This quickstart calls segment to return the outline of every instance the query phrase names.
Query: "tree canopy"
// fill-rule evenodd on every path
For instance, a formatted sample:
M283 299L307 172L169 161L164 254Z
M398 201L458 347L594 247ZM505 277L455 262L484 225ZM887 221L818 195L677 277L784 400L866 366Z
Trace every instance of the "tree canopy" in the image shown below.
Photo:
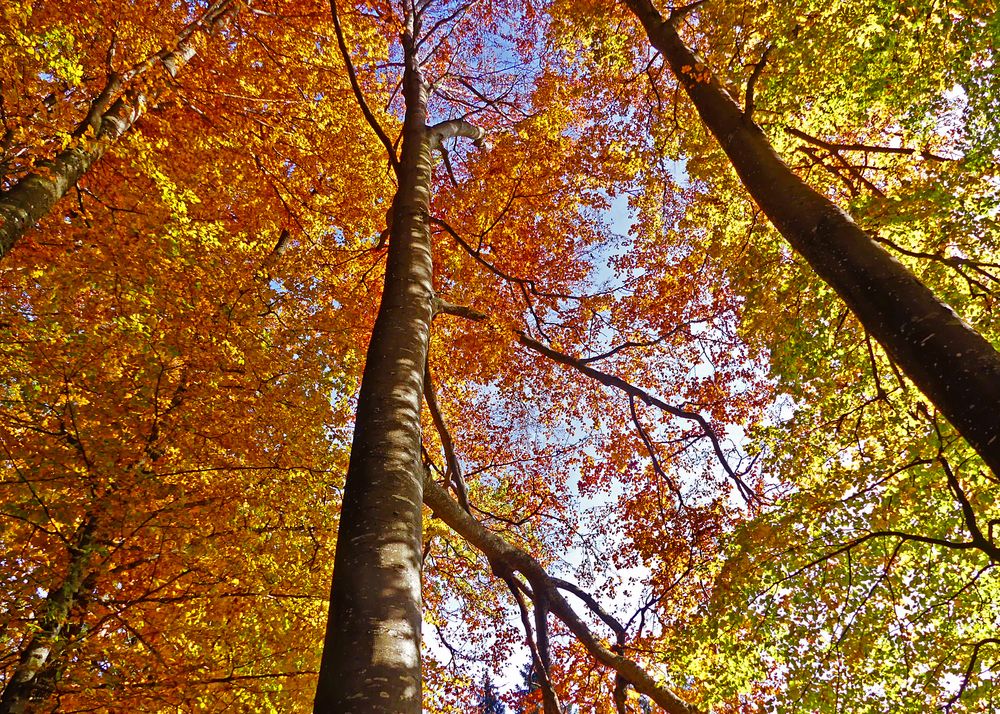
M1000 287L1000 15L993 0L896 3L867 0L703 0L673 7L654 0L426 0L387 2L9 0L0 13L0 713L61 711L572 712L989 712L999 708L1000 339L995 298Z

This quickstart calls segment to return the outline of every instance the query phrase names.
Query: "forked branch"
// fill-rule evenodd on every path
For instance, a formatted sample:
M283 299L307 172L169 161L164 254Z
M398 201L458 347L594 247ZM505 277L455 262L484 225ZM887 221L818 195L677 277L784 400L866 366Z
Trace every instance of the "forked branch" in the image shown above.
M967 688L979 657L980 651L985 645L1000 645L1000 639L990 637L976 642L960 686L958 690L955 694L947 703L945 707L945 713L950 714L953 708Z
M668 17L668 22L674 24L683 19L689 14L707 2L707 0L698 0L685 5L671 8Z
M704 436L708 438L719 461L730 478L734 481L740 494L747 503L759 498L729 463L723 450L719 439L713 428L701 414L671 405L624 380L619 377L602 372L591 367L579 359L553 349L532 338L523 332L516 332L520 343L532 350L555 361L573 368L604 385L618 389L630 396L673 416L696 422L702 429Z
M532 599L536 599L540 594L546 598L551 613L564 623L594 659L613 670L630 683L636 691L649 697L669 714L700 714L702 710L684 700L635 662L611 650L592 632L587 624L578 616L560 592L560 585L565 586L562 581L555 581L531 555L488 530L461 508L429 474L424 475L424 502L435 515L486 556L495 572L506 578L518 573L524 576L530 585Z
M532 623L522 591L533 595L514 575L510 574L503 577L514 598L519 610L521 619L526 635L526 639L532 658L534 669L538 676L543 696L543 708L544 714L561 714L561 708L557 697L552 686L549 674L549 664L547 642L547 627L544 611L540 609L536 600L535 607L537 634L533 634ZM537 622L541 613L541 623Z

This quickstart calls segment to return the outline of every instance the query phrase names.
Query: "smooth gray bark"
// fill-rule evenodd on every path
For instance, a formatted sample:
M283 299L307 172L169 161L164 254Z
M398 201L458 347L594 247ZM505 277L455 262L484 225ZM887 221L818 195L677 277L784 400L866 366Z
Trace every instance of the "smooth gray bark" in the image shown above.
M481 147L485 131L461 119L426 126L428 91L421 74L415 45L420 26L415 22L402 37L404 57L403 92L405 107L401 156L392 162L399 184L389 211L389 244L384 289L368 350L358 400L356 422L341 514L326 634L314 707L315 714L381 713L418 714L423 709L420 665L423 465L421 459L421 409L430 325L440 301L434 296L432 250L429 216L434 152L446 138L466 137Z
M429 222L433 138L425 123L427 94L419 71L412 31L402 38L406 57L402 89L406 105L398 187L393 203L384 291L368 349L359 396L356 423L342 506L331 593L329 616L314 708L315 714L420 714L422 702L420 647L421 621L422 475L420 418L424 374L433 304L432 261Z

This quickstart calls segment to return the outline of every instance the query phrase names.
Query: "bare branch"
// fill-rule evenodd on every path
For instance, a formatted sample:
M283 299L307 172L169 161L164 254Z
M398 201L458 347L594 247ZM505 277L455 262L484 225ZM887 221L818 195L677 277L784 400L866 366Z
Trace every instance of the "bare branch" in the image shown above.
M554 577L550 577L552 584L559 589L570 592L582 601L587 607L613 630L618 638L624 637L626 631L624 626L615 618L604 610L594 597L573 583Z
M618 389L650 406L654 406L671 415L696 422L702 429L704 436L708 438L718 459L726 472L736 485L740 494L748 504L759 497L743 480L741 476L729 464L715 431L702 415L685 409L673 406L624 380L616 376L607 374L582 363L579 359L555 350L535 340L520 330L517 334L521 344L538 353L560 363L571 367L605 385Z
M435 315L440 314L447 314L473 321L483 321L488 319L487 315L467 306L454 304L435 296L433 303L433 311Z
M552 688L548 673L547 654L543 657L533 633L531 621L522 592L523 585L511 574L504 577L518 607L522 623L526 633L526 639L532 658L534 669L538 674L543 694L543 704L544 714L561 714L558 700ZM536 604L536 617L538 612Z
M461 466L456 454L453 440L444 420L443 416L437 401L428 361L425 366L424 389L424 397L436 429L439 435L445 454L447 466L446 476L448 481L454 486L460 504L466 512L470 512L466 483L462 474Z
M803 140L830 151L850 151L907 155L917 155L924 159L942 162L956 160L938 155L925 150L900 147L890 147L876 146L857 143L842 143L826 141L810 135L795 127L785 127L787 132Z
M431 136L432 146L439 148L447 139L461 137L472 139L475 147L484 148L486 134L485 130L463 119L456 119L442 122L428 127L428 132Z
M755 86L761 75L767 62L768 56L774 46L769 43L764 50L759 61L753 65L753 70L746 84L744 110L744 117L751 122L754 108L754 94Z
M648 696L670 714L699 714L702 710L686 702L633 661L608 649L590 630L569 605L554 582L538 562L531 555L489 531L462 509L428 473L424 482L424 501L435 515L486 556L495 572L507 579L517 572L525 576L532 587L532 593L544 593L553 614L563 622L595 660L617 672L639 692Z

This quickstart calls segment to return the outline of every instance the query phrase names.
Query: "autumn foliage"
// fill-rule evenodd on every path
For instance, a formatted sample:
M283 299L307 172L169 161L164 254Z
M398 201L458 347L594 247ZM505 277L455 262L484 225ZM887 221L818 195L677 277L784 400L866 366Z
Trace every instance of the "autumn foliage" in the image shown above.
M423 634L395 633L420 652L415 705L431 712L479 712L487 672L509 712L899 712L995 710L1000 596L996 452L1000 407L983 386L972 431L933 390L956 373L989 382L999 340L996 293L1000 285L998 15L989 3L697 2L682 8L636 0L337 2L254 0L63 3L11 0L0 7L0 712L308 711L317 692L330 594L345 488L395 514L392 488L371 489L366 469L408 472L425 505L413 562ZM912 365L852 291L771 208L788 197L740 165L741 154L775 157L772 169L843 220L933 301L982 355L934 362L915 349ZM364 365L403 364L413 406L411 459L359 447L397 434L371 399L391 370ZM412 312L423 364L376 338L395 304ZM427 292L397 292L402 244L433 257ZM428 161L424 204L405 196L417 153ZM874 274L873 300L895 304L894 281ZM739 131L722 132L711 107L722 96ZM363 544L350 575L368 575ZM354 627L337 608L330 632ZM405 711L391 701L357 711ZM901 307L902 324L929 319ZM518 672L530 661L533 680L523 687Z

